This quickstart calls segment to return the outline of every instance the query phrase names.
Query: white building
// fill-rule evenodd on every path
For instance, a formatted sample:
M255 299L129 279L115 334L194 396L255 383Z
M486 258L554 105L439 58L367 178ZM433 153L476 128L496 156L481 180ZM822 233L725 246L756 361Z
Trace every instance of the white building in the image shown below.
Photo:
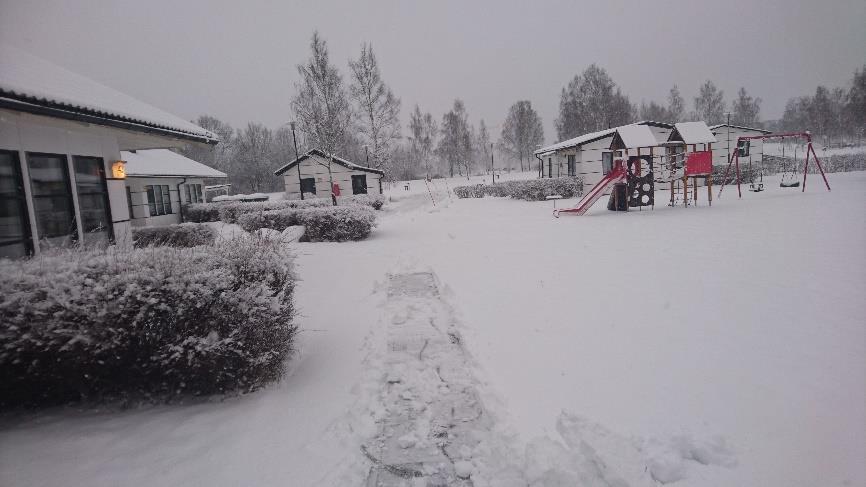
M149 149L151 150L122 151L121 155L126 164L126 193L131 225L135 227L144 226L156 226L180 223L182 219L182 204L205 202L204 179L224 179L228 176L222 172L167 149Z
M106 86L12 47L0 46L0 257L14 258L37 253L44 247L76 242L85 245L103 245L109 242L129 242L130 220L121 151L128 150L179 147L192 143L215 144L218 140L215 134Z
M542 148L533 153L542 161L542 177L547 178L566 176L583 176L585 187L591 188L611 170L614 158L621 158L624 154L615 154L611 147L615 135L620 126L583 135ZM673 128L671 124L649 121L642 121L631 125L639 125L646 126L651 130L659 145L667 140ZM659 158L664 152L645 154L648 149L641 149L641 154L636 151L630 155L652 155Z
M382 194L382 180L384 176L384 172L380 170L364 167L337 157L330 157L319 149L314 149L278 169L275 174L283 177L287 199L300 199L302 187L305 197L309 196L331 198L331 180L339 189L340 195L369 194Z
M713 166L723 166L727 165L730 157L737 149L737 139L742 136L746 137L770 134L771 132L766 130L755 128L745 127L727 124L714 125L710 127L711 132L715 135L717 142L713 147ZM740 150L740 163L741 167L750 163L755 164L758 168L762 164L763 156L763 140L758 139L745 141Z

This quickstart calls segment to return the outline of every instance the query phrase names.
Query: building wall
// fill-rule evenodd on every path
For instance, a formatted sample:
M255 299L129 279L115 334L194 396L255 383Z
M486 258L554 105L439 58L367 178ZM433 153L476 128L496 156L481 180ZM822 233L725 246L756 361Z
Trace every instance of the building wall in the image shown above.
M65 155L72 189L72 199L78 235L84 235L84 243L87 244L87 237L82 230L78 196L75 185L75 174L72 164L72 156L88 156L102 158L104 166L113 231L115 241L121 244L129 244L129 217L127 209L124 181L111 179L111 164L121 158L116 131L105 127L0 109L0 149L17 151L23 177L31 236L34 250L38 252L38 230L33 203L27 160L27 152L38 152Z
M345 196L352 195L351 175L366 175L368 194L382 194L380 185L382 176L376 173L350 169L333 162L330 166L330 170L334 183L340 186L341 195ZM316 178L316 196L330 198L331 194L328 160L315 154L299 163L302 178ZM300 199L300 192L298 170L298 166L290 168L283 176L287 199Z
M713 145L713 166L727 166L729 159L729 155L735 153L738 136L751 136L762 135L764 132L727 127L720 127L712 131L716 137L717 143ZM763 140L759 139L750 141L750 156L746 158L740 158L741 167L750 163L757 165L762 164L763 154Z
M185 194L185 185L200 184L204 189L203 178L157 177L150 177L128 176L126 180L126 185L129 189L132 202L132 212L131 223L132 227L161 226L181 223L181 205L190 203ZM147 185L168 185L171 202L172 214L151 216L146 189Z

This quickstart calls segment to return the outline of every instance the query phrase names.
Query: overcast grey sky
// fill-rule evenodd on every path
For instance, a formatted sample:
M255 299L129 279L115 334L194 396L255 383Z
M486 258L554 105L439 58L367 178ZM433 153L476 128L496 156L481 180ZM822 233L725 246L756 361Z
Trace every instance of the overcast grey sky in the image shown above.
M844 86L866 61L866 0L585 1L402 1L396 0L335 2L322 0L301 2L140 0L94 1L48 0L0 0L0 41L12 44L188 119L207 113L239 126L254 120L275 128L290 118L289 102L297 76L295 66L307 58L310 34L317 28L329 44L333 60L348 77L347 59L356 56L362 42L372 42L385 78L403 103L403 127L415 103L439 119L457 96L464 100L473 124L483 117L496 136L509 106L518 99L530 99L544 120L546 142L551 142L561 87L593 62L605 68L634 102L663 100L672 84L678 83L690 109L699 84L711 78L724 90L728 102L741 85L764 100L761 113L764 119L780 118L788 97L812 93L817 85Z

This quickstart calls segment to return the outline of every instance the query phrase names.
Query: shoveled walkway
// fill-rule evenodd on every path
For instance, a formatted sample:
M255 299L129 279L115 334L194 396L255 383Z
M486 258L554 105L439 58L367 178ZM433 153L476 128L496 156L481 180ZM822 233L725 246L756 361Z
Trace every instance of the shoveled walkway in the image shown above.
M492 424L479 398L467 358L450 308L442 301L435 277L431 272L392 275L389 279L388 301L385 307L388 346L384 362L380 397L384 413L378 423L378 435L362 446L362 450L372 464L366 483L367 487L416 486L471 486L474 468L473 456L479 443L490 431Z

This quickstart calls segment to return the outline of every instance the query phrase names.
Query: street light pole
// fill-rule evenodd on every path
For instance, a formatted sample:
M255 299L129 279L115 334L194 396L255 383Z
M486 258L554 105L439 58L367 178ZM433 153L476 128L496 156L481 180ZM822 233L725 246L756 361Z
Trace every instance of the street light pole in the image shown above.
M368 145L364 144L365 154L366 166L369 167L369 158L368 149Z
M494 162L493 143L490 144L491 158L491 168L492 184L495 184L496 180Z
M301 170L297 145L296 139L295 128L295 122L291 120L290 125L293 137L293 141L298 171L298 175L299 189L301 200L304 200L303 188L302 185Z

